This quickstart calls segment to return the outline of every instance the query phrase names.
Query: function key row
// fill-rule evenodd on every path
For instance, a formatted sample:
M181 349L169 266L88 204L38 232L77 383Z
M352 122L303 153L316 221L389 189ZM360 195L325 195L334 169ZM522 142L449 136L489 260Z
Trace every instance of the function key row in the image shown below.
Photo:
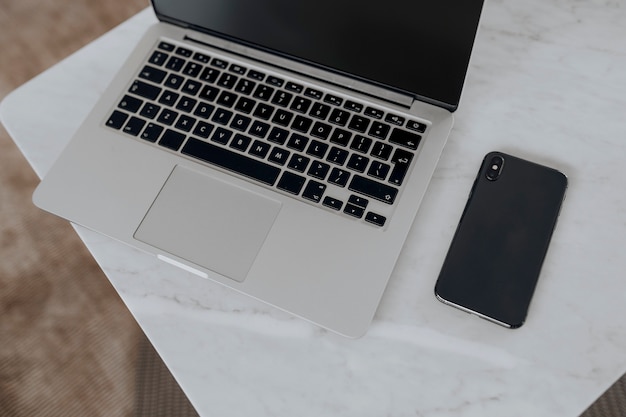
M374 119L384 119L385 122L401 127L406 124L406 128L423 134L427 127L424 123L412 120L407 121L404 117L390 113L386 113L381 110L369 106L365 107L361 104L350 100L345 100L333 94L325 94L321 91L310 87L305 89L302 85L284 80L274 76L267 76L261 72L250 69L246 77L259 81L266 79L266 83L278 88L284 88L289 91L304 95L315 100L322 100L326 103L339 107L343 106L347 110L357 113L364 112L365 115ZM232 63L229 67L227 62L218 58L211 60L209 56L198 52L194 54L191 50L162 41L157 48L165 51L172 52L185 58L191 58L196 61L222 69L226 69L238 75L244 75L248 69L240 65ZM181 58L170 57L166 54L157 50L153 54L149 62L156 65L161 66L169 59L165 68L175 71L180 71L185 63ZM196 70L194 65L188 65L183 72L187 75L197 77L201 68ZM210 70L205 70L206 76L201 78L212 83L214 79Z

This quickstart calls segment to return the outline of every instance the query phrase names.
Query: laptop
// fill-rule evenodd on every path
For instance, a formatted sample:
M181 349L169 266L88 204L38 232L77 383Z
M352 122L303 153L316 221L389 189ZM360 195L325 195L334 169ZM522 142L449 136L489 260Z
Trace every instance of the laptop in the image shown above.
M34 203L46 211L145 251L170 264L229 287L349 338L363 336L374 316L453 124L480 18L483 0L414 1L260 0L152 0L152 5L159 22L149 29L34 193Z

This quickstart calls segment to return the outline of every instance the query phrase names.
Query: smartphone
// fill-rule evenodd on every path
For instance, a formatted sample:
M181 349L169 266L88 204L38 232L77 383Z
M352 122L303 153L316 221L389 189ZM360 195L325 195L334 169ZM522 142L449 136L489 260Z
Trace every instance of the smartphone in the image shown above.
M567 177L559 171L500 152L491 152L485 156L471 191L436 284L435 293L440 301L509 328L518 328L524 323L567 188Z

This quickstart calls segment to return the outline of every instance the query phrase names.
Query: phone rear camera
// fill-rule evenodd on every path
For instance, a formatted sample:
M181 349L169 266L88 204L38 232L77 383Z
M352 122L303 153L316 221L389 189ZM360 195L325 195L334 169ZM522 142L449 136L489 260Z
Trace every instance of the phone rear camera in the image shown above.
M504 158L501 156L495 156L491 158L487 167L486 178L491 181L494 181L498 179L501 173L504 163Z

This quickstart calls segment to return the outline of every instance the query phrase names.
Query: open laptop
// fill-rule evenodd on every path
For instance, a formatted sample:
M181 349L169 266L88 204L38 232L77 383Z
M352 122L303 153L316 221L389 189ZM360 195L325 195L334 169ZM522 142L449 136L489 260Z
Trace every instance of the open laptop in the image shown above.
M169 263L225 285L343 335L355 338L365 333L375 313L452 126L452 112L457 108L484 0L388 0L384 1L300 0L152 0L159 23L150 28L33 195L36 206L148 252Z

